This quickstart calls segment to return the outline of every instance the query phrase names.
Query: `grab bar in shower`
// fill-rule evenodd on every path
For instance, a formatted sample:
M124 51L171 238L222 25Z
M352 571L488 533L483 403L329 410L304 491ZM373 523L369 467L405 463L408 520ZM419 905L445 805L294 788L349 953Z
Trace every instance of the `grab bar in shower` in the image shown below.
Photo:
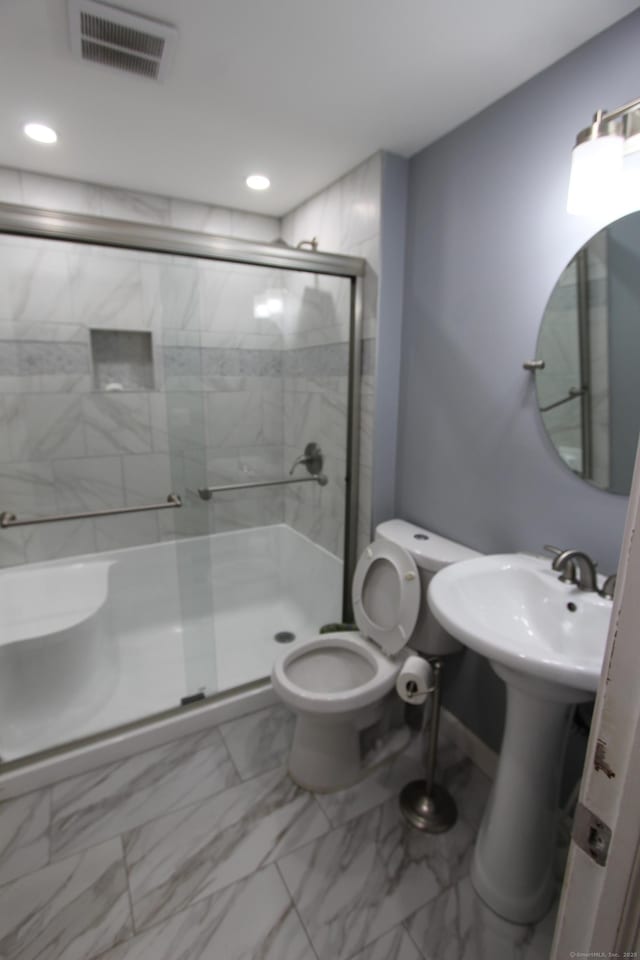
M259 481L243 483L221 485L198 489L198 493L202 500L209 501L214 494L230 491L284 485L304 483L316 483L323 487L328 484L328 478L323 473L306 477L297 477L279 480Z
M15 514L7 511L0 513L0 528L5 528L55 522L76 520L125 514L177 508L182 507L182 499L176 494L169 494L165 503L133 507L125 507L71 514L63 514L26 519L18 519Z
M582 397L586 392L586 388L576 388L572 387L564 398L539 408L539 412L547 412L578 398Z

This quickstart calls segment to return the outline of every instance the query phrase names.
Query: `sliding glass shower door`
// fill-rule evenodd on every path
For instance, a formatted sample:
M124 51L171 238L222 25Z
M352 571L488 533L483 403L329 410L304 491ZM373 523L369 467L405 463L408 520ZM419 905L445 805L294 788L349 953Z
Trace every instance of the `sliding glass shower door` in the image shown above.
M175 487L185 492L183 512L174 518L182 536L209 536L203 543L176 545L184 618L187 685L193 696L227 690L268 676L278 642L316 629L341 615L348 405L350 280L250 265L183 258L172 263L173 281L185 288L197 283L200 305L190 313L191 330L166 330L164 352L170 451ZM313 464L304 455L311 445L316 452Z
M5 623L0 640L0 763L142 720L268 677L277 646L341 617L349 464L349 424L353 425L354 279L338 257L326 258L341 276L303 272L297 251L282 257L297 266L252 264L171 252L172 231L163 231L161 251L142 248L159 241L154 231L132 225L112 227L132 238L130 245L104 246L95 221L69 218L72 240L64 234L65 218L56 216L57 237L0 233L0 588ZM12 218L0 205L0 225ZM246 258L260 255L248 244Z

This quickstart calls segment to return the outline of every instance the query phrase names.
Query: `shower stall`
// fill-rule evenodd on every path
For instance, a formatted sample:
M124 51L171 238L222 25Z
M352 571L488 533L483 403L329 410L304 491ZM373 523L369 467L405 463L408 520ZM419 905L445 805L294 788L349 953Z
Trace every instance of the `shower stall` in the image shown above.
M240 694L266 688L277 645L350 616L348 588L356 558L362 259L125 222L0 204L0 773L53 752L143 727L161 716L164 723Z

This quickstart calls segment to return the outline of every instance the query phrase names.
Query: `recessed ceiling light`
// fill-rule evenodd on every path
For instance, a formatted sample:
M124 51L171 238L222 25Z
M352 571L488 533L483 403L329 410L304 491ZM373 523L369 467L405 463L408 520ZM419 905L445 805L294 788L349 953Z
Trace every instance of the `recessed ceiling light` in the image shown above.
M268 189L271 184L269 178L260 174L254 174L246 177L246 184L250 189L259 191Z
M57 142L57 133L51 128L45 125L38 123L28 123L23 128L25 135L37 142L49 144Z

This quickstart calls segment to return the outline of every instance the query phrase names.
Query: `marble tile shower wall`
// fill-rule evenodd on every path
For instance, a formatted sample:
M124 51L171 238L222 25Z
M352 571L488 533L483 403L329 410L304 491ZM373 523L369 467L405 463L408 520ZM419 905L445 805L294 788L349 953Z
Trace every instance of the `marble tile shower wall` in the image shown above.
M284 383L285 424L285 451L288 458L310 438L319 442L328 455L331 485L321 490L310 485L289 488L285 495L285 521L334 553L340 553L343 533L346 464L344 459L347 404L348 347L349 334L348 283L329 277L308 278L300 277L288 282L295 306L285 327L288 368ZM290 213L282 221L282 237L292 245L317 237L319 248L362 257L368 262L364 288L363 362L362 367L358 546L361 551L370 540L372 448L382 173L383 155L378 154Z
M7 236L0 241L0 507L22 516L89 510L162 501L173 487L187 493L185 507L176 513L143 514L3 531L0 564L7 565L153 542L165 538L284 519L283 495L271 493L224 502L204 512L194 490L204 483L281 474L283 453L282 330L267 319L253 319L254 296L269 286L283 285L279 276L262 269ZM0 169L0 200L270 240L279 234L278 220L152 196L124 192ZM123 392L100 392L94 388L89 330L150 331L153 337L154 389L137 389L120 367Z
M261 269L195 263L184 259L79 250L72 245L49 244L47 255L37 252L37 243L21 240L23 275L35 282L0 286L0 447L0 489L7 499L0 507L24 514L70 509L89 509L146 502L175 489L188 492L181 511L36 527L4 532L0 563L10 564L150 542L160 538L204 533L202 506L193 491L204 482L216 483L282 475L311 438L325 448L331 484L322 490L311 485L220 497L207 513L208 529L217 531L284 520L336 554L342 554L348 359L349 285L346 280L293 274L268 276ZM321 249L366 257L363 371L359 539L361 548L370 536L373 391L380 223L381 155L377 155L281 220L237 211L0 168L0 201L270 241L280 235L293 244L316 235ZM155 391L98 394L93 390L87 328L149 330L154 333ZM279 325L253 319L253 295L287 285L286 312Z

